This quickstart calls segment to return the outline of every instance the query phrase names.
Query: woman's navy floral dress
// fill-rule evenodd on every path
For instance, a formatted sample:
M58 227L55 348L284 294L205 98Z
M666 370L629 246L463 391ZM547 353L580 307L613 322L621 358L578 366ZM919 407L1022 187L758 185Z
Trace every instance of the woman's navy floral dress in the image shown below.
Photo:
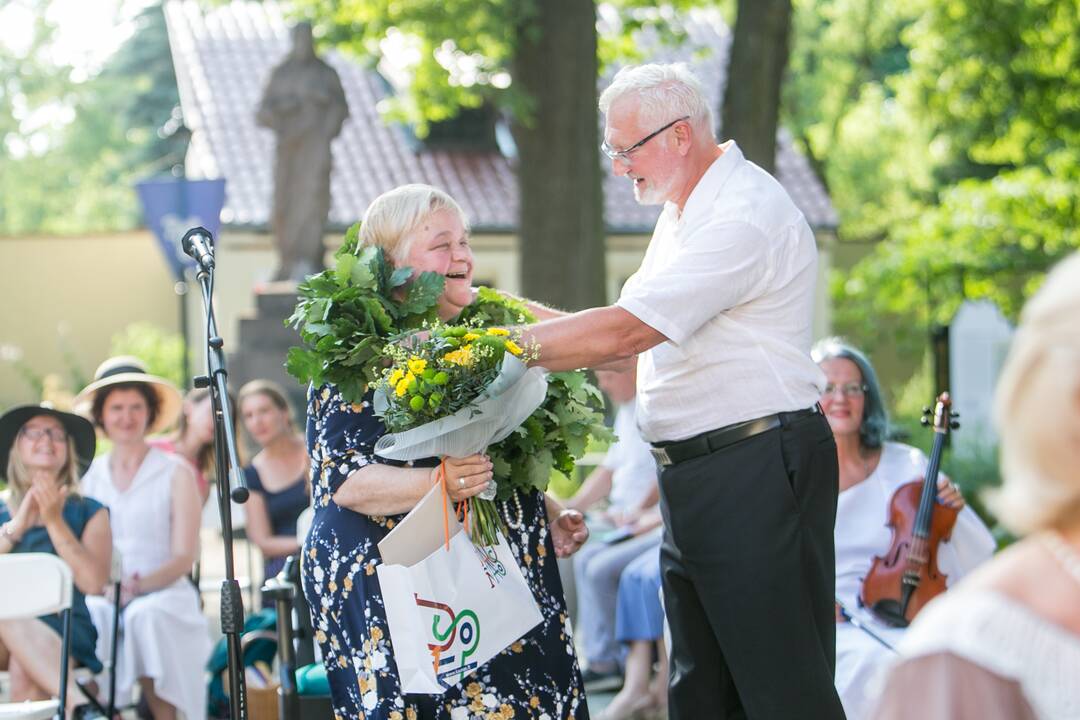
M312 461L314 520L303 550L303 586L328 674L336 720L476 720L560 720L589 717L569 626L563 593L541 492L517 493L517 500L503 505L503 516L510 526L508 542L543 614L543 622L519 641L441 695L404 695L399 685L376 568L380 561L377 544L404 516L368 516L337 506L332 496L350 474L370 463L396 464L373 455L373 446L386 430L368 401L357 404L344 403L335 386L309 390L307 440Z

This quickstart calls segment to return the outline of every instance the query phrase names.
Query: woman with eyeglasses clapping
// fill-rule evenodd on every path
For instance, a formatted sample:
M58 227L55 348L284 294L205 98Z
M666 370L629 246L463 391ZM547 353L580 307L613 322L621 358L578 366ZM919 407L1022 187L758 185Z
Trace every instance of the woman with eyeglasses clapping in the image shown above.
M109 514L101 503L79 494L79 479L95 454L95 432L90 422L78 416L42 405L28 405L10 409L0 417L0 472L8 487L0 503L0 553L49 553L59 556L71 567L74 581L70 657L72 666L82 666L97 674L103 667L94 649L98 639L84 596L101 593L108 577L112 548ZM59 613L36 618L0 621L0 668L6 656L11 700L42 700L59 694L62 624ZM67 710L73 709L80 696L72 675L68 675ZM19 593L19 588L6 587L4 592Z
M887 441L888 419L876 373L863 352L833 337L817 344L811 353L828 380L820 404L833 431L837 447L839 471L839 492L834 532L837 612L835 682L848 720L868 719L876 698L878 677L895 657L894 648L905 630L885 624L859 602L862 585L876 556L884 556L891 547L892 532L886 523L892 497L901 485L924 478L929 460L921 450L899 442ZM950 585L992 555L995 545L992 535L975 513L966 506L958 488L942 473L938 481L938 502L961 509L950 540L941 544L936 558Z

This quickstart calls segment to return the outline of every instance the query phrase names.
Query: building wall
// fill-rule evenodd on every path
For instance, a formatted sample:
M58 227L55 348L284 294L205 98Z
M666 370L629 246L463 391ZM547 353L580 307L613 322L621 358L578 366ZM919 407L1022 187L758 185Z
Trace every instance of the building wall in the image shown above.
M2 237L0 245L0 408L38 399L10 360L14 355L37 375L56 374L69 391L74 391L69 364L85 377L108 355L112 338L134 322L148 322L171 334L180 332L180 302L171 276L149 231L136 231L122 234L61 237ZM239 319L254 311L253 290L266 283L274 267L274 250L270 237L262 233L223 232L218 243L215 312L227 353L234 350ZM475 257L474 276L478 283L491 284L516 294L520 289L516 237L509 235L477 235L472 238ZM626 279L637 269L649 240L646 236L613 236L608 239L607 298L613 302ZM200 289L192 282L184 299L188 309L189 365L195 373L204 369L204 321ZM826 284L819 282L815 337L825 335L828 327ZM822 279L828 265L829 241L822 241ZM340 235L327 235L327 247L337 247Z
M0 359L0 407L37 400L28 383L22 379L11 359L14 355L37 375L58 374L70 388L69 365L74 364L83 375L89 376L107 354L112 337L132 322L148 322L174 333L178 329L179 305L170 275L149 232L69 237L0 237Z

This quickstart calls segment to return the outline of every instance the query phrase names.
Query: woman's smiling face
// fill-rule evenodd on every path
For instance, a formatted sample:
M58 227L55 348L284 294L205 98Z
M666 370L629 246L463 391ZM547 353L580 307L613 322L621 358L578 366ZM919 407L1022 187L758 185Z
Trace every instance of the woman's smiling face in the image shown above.
M471 303L473 298L472 284L473 258L468 235L459 215L451 210L440 210L431 214L414 233L404 265L412 268L415 276L426 271L436 272L446 278L444 290L438 301L438 310L440 318L447 320L457 316L463 308Z

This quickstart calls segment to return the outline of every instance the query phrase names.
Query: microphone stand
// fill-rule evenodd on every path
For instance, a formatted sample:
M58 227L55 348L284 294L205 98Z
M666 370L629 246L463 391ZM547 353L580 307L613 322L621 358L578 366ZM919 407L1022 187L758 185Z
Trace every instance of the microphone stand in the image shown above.
M205 311L207 344L206 360L207 374L193 378L195 387L209 387L215 426L215 448L217 483L217 495L224 543L225 563L225 577L222 582L220 612L221 631L227 639L228 676L229 680L230 720L244 720L248 718L241 642L240 637L243 630L243 606L240 588L235 578L233 559L233 532L230 500L240 503L247 501L249 493L239 462L231 408L227 388L227 375L222 339L218 334L213 307L213 257L208 262L196 257L198 268L196 277L201 287ZM210 240L210 233L200 228L190 229L185 237L201 232Z

